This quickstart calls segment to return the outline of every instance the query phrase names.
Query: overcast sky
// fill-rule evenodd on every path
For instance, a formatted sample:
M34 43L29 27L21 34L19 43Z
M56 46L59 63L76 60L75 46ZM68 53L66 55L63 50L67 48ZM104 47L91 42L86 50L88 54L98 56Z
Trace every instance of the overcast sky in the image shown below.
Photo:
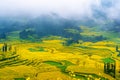
M106 12L108 16L108 17L115 18L119 16L120 10L120 6L119 8L120 2L120 0L102 0L105 4L106 6L106 1L114 1L112 2L114 5L112 7L108 8L103 7L103 5L101 5L101 0L0 0L0 15L4 16L9 15L13 15L28 14L36 16L43 14L56 13L64 17L75 16L80 16L78 17L85 16L91 17L93 16L93 12L92 8L95 7L99 8L101 10Z

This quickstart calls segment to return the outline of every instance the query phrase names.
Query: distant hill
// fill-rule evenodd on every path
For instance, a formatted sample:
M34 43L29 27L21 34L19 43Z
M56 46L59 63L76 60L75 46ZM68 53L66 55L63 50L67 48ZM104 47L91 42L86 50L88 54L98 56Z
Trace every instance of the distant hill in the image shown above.
M99 19L93 19L87 18L87 17L82 19L80 18L76 19L74 18L72 19L64 18L56 14L47 15L43 15L38 17L25 16L11 17L1 17L0 20L0 38L3 39L7 39L7 36L10 36L11 32L12 34L13 38L14 37L18 38L18 35L20 39L38 39L47 36L60 36L71 39L77 41L77 40L90 41L99 41L109 39L114 37L109 36L108 38L108 34L119 34L120 24L118 19L111 20L104 16L107 16L102 12L99 11L95 12L95 17ZM86 29L81 29L81 25L82 26L88 27L89 31L88 33L85 33L86 31ZM93 33L94 31L94 35L83 35L84 33L86 34L91 34L91 32ZM96 32L99 32L99 35L96 36ZM15 35L15 31L17 35L17 36L14 36L13 35ZM119 36L116 36L116 38L119 38ZM107 32L106 33L102 33L105 32ZM107 35L105 34L107 33ZM103 17L105 18L102 18Z

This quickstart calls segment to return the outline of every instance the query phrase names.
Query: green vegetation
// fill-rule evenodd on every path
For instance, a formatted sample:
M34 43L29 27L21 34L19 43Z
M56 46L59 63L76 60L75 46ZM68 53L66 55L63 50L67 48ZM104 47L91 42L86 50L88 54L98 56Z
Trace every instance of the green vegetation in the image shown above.
M108 79L98 75L94 74L90 73L92 74L88 73L75 73L76 76L74 77L79 78L83 78L85 80L91 79L92 80L97 79L104 80L108 80Z
M65 71L67 67L68 66L73 65L71 62L64 60L59 62L51 61L47 61L43 62L57 67L60 68L61 71L64 72L65 72Z
M43 47L38 47L36 48L29 48L28 50L32 52L45 52L46 50L45 51Z
M14 80L27 80L24 78L14 78Z
M115 63L115 60L114 60L110 58L105 58L103 59L102 59L104 63Z
M79 78L81 79L88 80L88 78L91 79L100 78L100 80L108 80L108 79L98 75L94 74L90 73L92 74L88 73L84 73L74 72L72 74L72 70L71 72L67 72L66 69L68 66L73 65L74 65L74 64L68 61L64 60L58 62L52 61L45 61L43 62L57 67L58 68L64 73L68 75L72 75L70 76L72 77L80 79ZM74 77L74 75L75 75L75 76Z

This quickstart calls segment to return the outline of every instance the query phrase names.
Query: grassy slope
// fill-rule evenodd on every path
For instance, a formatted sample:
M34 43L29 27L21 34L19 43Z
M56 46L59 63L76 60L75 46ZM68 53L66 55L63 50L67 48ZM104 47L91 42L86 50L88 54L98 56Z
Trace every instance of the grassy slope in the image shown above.
M120 41L120 37L119 39L120 35L119 37L118 33L115 33L111 31L106 31L102 30L98 27L92 27L80 26L80 28L81 28L83 32L79 33L83 36L87 36L90 37L103 35L102 36L108 39L106 40L109 41L119 43Z

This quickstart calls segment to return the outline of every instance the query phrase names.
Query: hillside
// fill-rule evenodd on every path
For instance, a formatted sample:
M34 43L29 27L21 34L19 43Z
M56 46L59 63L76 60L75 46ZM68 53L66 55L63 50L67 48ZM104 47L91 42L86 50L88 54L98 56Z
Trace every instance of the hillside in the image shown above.
M120 7L119 9L120 1L118 0L1 0L0 3L0 80L120 80L120 18L119 20Z

